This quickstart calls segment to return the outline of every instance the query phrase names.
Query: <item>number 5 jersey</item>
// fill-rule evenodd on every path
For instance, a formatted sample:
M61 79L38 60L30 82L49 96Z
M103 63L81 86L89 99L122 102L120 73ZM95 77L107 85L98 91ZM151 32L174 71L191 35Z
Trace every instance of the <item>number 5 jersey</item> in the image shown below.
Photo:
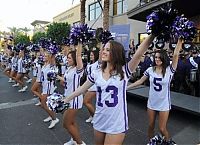
M160 111L167 111L171 109L171 105L170 90L170 84L175 71L171 65L169 65L166 69L165 75L164 78L162 74L157 74L153 69L153 67L149 67L144 73L145 76L149 77L150 85L149 96L147 106L150 109Z

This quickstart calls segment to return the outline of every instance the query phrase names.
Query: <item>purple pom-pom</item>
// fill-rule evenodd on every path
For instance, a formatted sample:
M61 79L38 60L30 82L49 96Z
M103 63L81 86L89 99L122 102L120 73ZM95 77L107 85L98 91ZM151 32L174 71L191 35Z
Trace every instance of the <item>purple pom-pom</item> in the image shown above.
M174 21L172 28L172 33L175 38L181 38L187 41L192 41L193 39L194 38L195 38L197 31L195 27L193 22L191 21L190 21L182 15L183 16L177 16L175 20Z
M64 110L69 108L70 104L68 103L64 103L63 100L63 95L57 93L53 93L53 94L47 97L47 101L46 103L49 109L57 113L62 113Z
M110 33L111 32L106 30L104 31L103 32L99 34L98 38L100 41L101 42L103 43L101 44L106 44L109 40L113 40L112 34Z
M91 38L93 38L93 33L87 25L88 24L79 24L72 26L70 33L70 44L75 45L79 44L77 43L80 42L84 44L88 43Z
M50 70L47 74L47 80L50 81L54 81L56 79L57 75L58 72L55 70Z
M153 12L148 16L147 15L147 20L146 29L148 34L153 34L158 37L156 38L158 39L163 39L165 41L169 41L169 40L171 36L171 27L175 18L176 17L178 13L177 10L173 9L172 9L170 5L168 5L166 6L161 7L157 10L156 10Z

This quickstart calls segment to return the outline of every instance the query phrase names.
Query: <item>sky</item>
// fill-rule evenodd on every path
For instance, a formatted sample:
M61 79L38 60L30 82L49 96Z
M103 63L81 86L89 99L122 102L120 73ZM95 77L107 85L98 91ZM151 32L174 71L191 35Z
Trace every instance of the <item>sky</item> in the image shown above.
M52 22L54 17L72 7L73 6L77 5L80 1L80 0L0 0L1 7L0 10L0 31L9 31L8 28L9 27L23 28L26 27L32 29L33 29L33 26L29 23L31 23L35 20L39 20L48 21ZM72 6L72 1L73 1L73 5Z

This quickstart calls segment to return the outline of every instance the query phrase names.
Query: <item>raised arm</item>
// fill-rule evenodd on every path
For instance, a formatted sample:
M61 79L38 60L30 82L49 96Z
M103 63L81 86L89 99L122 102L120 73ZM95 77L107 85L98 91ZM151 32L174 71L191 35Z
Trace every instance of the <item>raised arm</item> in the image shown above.
M128 86L127 85L127 90L134 87L138 86L144 83L145 79L146 81L148 77L144 75L140 78L140 79L133 83Z
M76 47L76 54L77 68L79 70L83 68L82 54L81 56L82 52L82 47L83 47L81 43L79 42L77 46Z
M155 36L151 34L152 35L150 35L141 43L136 52L133 56L133 58L128 62L129 68L131 71L132 72L136 69L139 63L141 58L145 52L149 47L149 46L152 42L154 40Z
M83 86L78 87L76 91L75 91L71 94L69 96L65 96L67 97L63 100L66 104L67 103L74 98L82 94L88 90L93 84L88 80L82 85Z
M172 60L172 66L174 70L176 70L178 62L179 55L180 51L182 48L183 40L179 38L175 49L174 52Z

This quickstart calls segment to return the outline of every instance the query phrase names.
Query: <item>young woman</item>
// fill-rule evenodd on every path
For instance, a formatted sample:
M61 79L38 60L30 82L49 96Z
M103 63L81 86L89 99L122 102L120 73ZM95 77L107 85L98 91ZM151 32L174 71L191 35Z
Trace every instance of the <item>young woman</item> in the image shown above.
M79 43L77 46L77 50L76 51L72 51L68 53L67 58L68 63L68 67L64 75L64 78L58 76L58 79L64 81L65 87L64 95L66 96L69 94L70 94L76 90L80 85L80 78L82 77L83 73L83 64L81 55L82 51L82 44ZM83 104L83 95L77 95L77 97L70 101L70 108L64 112L63 121L63 125L67 130L71 136L71 140L64 144L65 145L78 144L85 145L85 144L81 139L78 127L78 125L76 122L75 118L78 112L78 109L81 109Z
M31 88L32 93L40 98L41 94L41 82L42 82L41 78L41 74L42 64L40 63L38 63L38 59L40 56L41 58L43 54L40 53L42 52L36 52L36 57L34 61L33 71L33 75L32 84L33 84ZM37 106L41 105L41 103L39 99L38 103L34 104Z
M56 114L47 107L46 100L47 102L47 97L53 93L55 89L55 82L53 79L52 81L48 80L47 76L48 72L52 70L57 71L56 69L55 62L55 55L52 54L46 51L44 53L44 65L41 70L41 75L42 89L42 93L40 96L38 93L41 102L41 106L49 115L50 116L45 119L42 121L47 122L51 121L51 122L48 128L50 129L54 127L59 121L59 120L60 119L56 118Z
M24 82L23 78L24 80L24 75L26 72L26 71L23 64L24 58L24 50L20 50L19 54L19 58L17 62L17 74L15 80L17 83L17 84L12 85L15 87L20 85L21 87L20 91L19 89L18 92L25 92L28 87L29 86L24 86Z
M170 64L168 56L165 50L158 50L155 54L154 61L152 67L149 67L144 73L143 77L139 80L132 84L127 87L130 88L140 85L146 80L149 78L150 83L149 100L148 98L147 111L149 120L148 135L149 139L153 137L154 135L154 131L156 115L156 112L159 112L159 129L161 133L165 138L165 140L169 140L169 134L166 127L167 125L168 118L170 109L171 109L170 93L170 83L177 67L179 52L182 47L182 43L183 43L181 39L179 39L176 47L173 54L172 63Z
M90 87L86 93L85 92L84 99L84 104L87 108L89 112L90 116L86 121L86 122L90 122L92 121L95 110L93 105L92 103L92 99L95 98L96 94L96 88L94 84L91 88ZM100 61L98 61L99 57L99 51L95 50L96 51L91 51L90 54L90 64L87 65L86 70L87 75L90 75L91 74L93 70L98 69L100 66Z
M68 102L75 97L83 93L87 90L94 84L96 85L97 89L96 100L97 98L96 104L96 108L95 113L93 119L93 124L95 140L95 144L98 145L110 144L121 145L125 137L125 134L128 129L127 103L126 100L126 87L131 74L136 68L139 63L141 57L147 49L153 40L155 36L149 35L143 43L139 47L137 51L131 60L127 64L125 61L124 47L119 43L115 41L110 41L103 47L102 54L102 61L101 68L93 71L88 77L87 81L73 93L65 98L63 102Z
M11 71L10 76L12 79L13 80L9 82L13 82L17 74L17 66L18 56L16 51L13 51L14 55L11 60Z

